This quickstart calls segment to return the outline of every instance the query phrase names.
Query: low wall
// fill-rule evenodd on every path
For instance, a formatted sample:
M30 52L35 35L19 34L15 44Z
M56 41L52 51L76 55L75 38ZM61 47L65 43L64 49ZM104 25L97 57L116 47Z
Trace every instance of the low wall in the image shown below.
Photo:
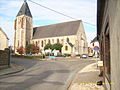
M8 68L10 65L10 51L7 47L5 50L0 50L0 69Z

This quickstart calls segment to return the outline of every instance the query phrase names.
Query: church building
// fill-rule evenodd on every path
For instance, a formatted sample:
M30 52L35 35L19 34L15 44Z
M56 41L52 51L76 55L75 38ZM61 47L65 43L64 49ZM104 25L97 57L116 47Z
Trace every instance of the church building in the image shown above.
M62 44L63 46L61 51L63 55L64 53L71 54L87 54L88 52L88 45L86 36L82 22L82 20L71 21L48 25L45 26L33 27L33 18L28 5L26 1L25 0L17 15L14 24L15 33L14 36L14 49L16 54L17 52L17 48L19 48L21 46L25 47L29 44L34 44L40 48L40 51L44 50L45 45L49 43L53 44L58 43Z

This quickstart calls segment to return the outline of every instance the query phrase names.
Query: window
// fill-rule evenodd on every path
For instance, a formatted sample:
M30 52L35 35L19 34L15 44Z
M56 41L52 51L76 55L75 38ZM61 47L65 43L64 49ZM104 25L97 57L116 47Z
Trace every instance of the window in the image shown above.
M36 40L36 42L36 47L38 44Z
M65 46L65 50L67 51L68 50L68 46Z
M57 43L59 43L59 39L57 39Z
M44 40L44 45L46 45L46 40Z
M23 44L24 36L24 31L22 29L21 34L21 44Z
M26 47L28 45L28 41L26 41Z
M38 46L40 42L41 41L38 41Z
M48 40L48 44L50 44L51 43L49 39Z
M63 44L64 43L64 39L61 39L61 43Z
M54 39L52 39L52 43L54 43Z
M23 28L24 17L23 19L22 17L21 22L21 28Z
M41 47L43 47L43 39L41 42Z
M14 28L16 31L16 24L17 26L16 21L18 20L15 20L14 24Z
M19 39L18 41L18 48L19 46Z
M105 33L102 38L101 45L102 46L101 49L102 54L101 52L101 57L104 63L104 74L108 81L109 82L111 82L111 77L110 79L111 71L111 62L110 58L111 60L110 55L110 37L109 30L110 32L109 23L107 23L104 31L105 31Z
M69 42L69 38L68 39L67 37L66 42Z

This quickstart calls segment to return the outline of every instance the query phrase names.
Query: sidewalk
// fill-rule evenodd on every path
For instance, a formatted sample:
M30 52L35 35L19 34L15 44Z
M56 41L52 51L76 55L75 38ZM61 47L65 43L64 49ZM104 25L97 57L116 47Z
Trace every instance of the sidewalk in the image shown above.
M80 71L78 72L76 76L72 82L72 83L69 88L68 90L105 90L103 86L99 86L97 85L97 81L103 80L101 79L103 78L98 76L99 74L99 69L97 69L96 63L92 63L94 64L91 64L87 66Z
M11 74L19 72L25 69L21 66L11 63L10 68L5 69L1 70L0 71L0 76Z

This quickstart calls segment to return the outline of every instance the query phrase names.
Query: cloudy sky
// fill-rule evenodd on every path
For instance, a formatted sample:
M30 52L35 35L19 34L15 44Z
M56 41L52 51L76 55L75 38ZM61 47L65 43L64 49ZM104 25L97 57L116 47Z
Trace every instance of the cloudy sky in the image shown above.
M86 33L88 41L89 43L96 35L96 10L97 4L96 6L97 0L33 0L33 1L38 3L44 6L48 7L64 14L72 17L76 19L72 19L58 14L52 11L48 10L33 3L28 0L27 0L29 7L33 17L33 26L41 26L51 24L63 22L75 20L83 20L81 21L86 22L88 23L84 23L83 22ZM22 5L24 0L0 0L0 26L8 36L10 40L9 41L9 45L13 45L14 30L13 27L14 21L19 10ZM86 24L89 23L93 25Z

